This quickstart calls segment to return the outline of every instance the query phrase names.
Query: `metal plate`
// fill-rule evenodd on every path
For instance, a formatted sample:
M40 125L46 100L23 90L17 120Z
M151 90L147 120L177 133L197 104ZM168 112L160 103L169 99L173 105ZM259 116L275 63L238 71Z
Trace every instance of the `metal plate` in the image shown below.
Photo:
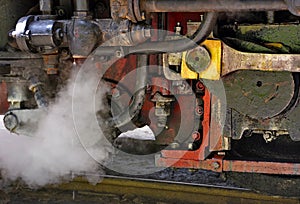
M292 99L294 92L294 83L292 74L288 72L267 72L248 70L243 71L238 71L231 74L224 78L223 80L225 88L227 100L227 106L234 109L240 113L248 116L254 119L260 119L271 118L279 114L284 111Z

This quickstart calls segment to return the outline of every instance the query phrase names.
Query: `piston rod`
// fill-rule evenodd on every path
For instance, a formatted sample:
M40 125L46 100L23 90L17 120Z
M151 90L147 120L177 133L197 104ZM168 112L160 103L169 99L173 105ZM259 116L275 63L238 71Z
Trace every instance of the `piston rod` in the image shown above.
M288 7L284 0L140 0L140 7L141 11L152 12L231 12L252 11L257 11L288 10Z

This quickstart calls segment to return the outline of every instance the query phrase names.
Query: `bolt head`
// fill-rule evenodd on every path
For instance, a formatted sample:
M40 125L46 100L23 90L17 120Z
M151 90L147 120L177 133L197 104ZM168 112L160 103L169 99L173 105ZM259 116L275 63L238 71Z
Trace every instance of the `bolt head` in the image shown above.
M121 58L123 56L121 50L117 50L115 53L115 55L117 58Z
M192 133L192 138L196 141L197 141L201 139L201 134L197 131L196 131Z
M214 169L216 169L220 168L220 166L219 162L213 162L212 165Z
M142 20L145 20L146 19L146 15L145 12L142 12L141 15Z
M152 34L151 36L151 29L149 28L145 28L144 31L144 36L147 38L151 38Z

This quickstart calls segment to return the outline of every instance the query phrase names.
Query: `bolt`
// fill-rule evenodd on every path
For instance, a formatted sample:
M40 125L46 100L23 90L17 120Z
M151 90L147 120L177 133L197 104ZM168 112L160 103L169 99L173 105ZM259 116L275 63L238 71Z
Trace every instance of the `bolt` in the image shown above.
M195 111L198 116L202 116L204 112L203 107L201 106L197 106L195 110Z
M193 143L189 143L188 146L188 150L194 150L194 144Z
M202 82L198 81L200 82L197 82L196 87L198 90L203 91L204 91L205 87Z
M121 58L123 56L121 50L117 50L115 53L115 55L117 58Z
M63 9L58 9L57 13L59 17L60 16L64 16L65 14L65 10Z
M202 13L200 16L200 22L202 22L204 18L204 15Z
M180 143L174 142L170 144L170 146L172 149L176 149L179 148L180 145L178 144Z
M62 50L61 51L61 56L63 57L67 57L69 54L68 50L64 49Z
M212 165L213 168L216 169L220 168L220 166L219 162L213 162Z
M217 152L217 154L221 156L225 156L227 154L224 152Z
M201 139L201 134L197 131L196 131L192 133L192 138L196 141L197 141Z
M142 20L145 20L146 19L144 10L142 13L141 11L141 16Z

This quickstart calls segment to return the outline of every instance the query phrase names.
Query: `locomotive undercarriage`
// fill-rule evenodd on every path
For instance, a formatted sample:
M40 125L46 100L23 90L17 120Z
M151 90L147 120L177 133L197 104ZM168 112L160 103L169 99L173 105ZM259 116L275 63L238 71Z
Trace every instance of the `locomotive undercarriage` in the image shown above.
M41 0L28 2L16 1L5 2L1 12L8 11L2 18L0 62L1 69L0 102L1 113L5 114L4 123L7 129L18 134L32 135L38 123L47 113L48 107L55 102L59 92L72 77L72 72L78 73L90 66L99 71L103 82L110 87L105 99L110 107L105 111L97 112L98 122L110 142L116 147L131 153L144 154L160 152L156 158L157 165L187 168L201 168L221 172L240 172L299 176L300 172L299 154L300 128L298 119L299 107L299 88L300 54L298 1L270 1L214 1L124 0L120 1L76 0L72 1L60 0ZM119 133L148 124L156 137L155 141L129 141L146 147L138 150L118 137ZM10 12L16 14L12 18Z

